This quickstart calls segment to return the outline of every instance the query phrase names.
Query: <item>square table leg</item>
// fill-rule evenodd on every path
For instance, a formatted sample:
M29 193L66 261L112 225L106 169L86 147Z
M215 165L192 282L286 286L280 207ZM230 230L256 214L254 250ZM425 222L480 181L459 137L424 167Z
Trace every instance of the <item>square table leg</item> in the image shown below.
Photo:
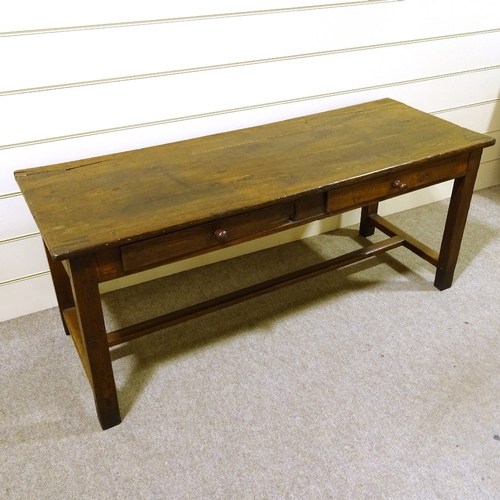
M379 203L374 203L367 206L362 207L361 212L361 216L359 230L359 234L364 237L368 237L373 235L375 231L375 227L372 222L370 216L378 213Z
M81 343L78 350L92 388L98 417L102 428L107 429L119 424L121 420L116 389L102 308L101 298L99 291L97 274L93 255L85 255L70 259L69 264L71 280L77 315L79 324L78 343Z
M481 158L482 150L475 150L470 154L466 176L455 179L451 197L437 265L437 270L434 283L435 287L441 290L445 290L451 286L463 236L476 178Z
M62 262L53 260L44 242L44 246L49 266L57 300L62 322L66 333L68 336L70 334L63 315L64 311L75 306L70 280Z

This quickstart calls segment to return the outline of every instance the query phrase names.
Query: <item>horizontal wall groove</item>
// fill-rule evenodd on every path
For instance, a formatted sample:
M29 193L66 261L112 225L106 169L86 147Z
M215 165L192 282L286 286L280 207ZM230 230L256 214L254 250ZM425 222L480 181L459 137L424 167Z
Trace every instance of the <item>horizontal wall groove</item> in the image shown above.
M500 103L500 98L495 98L497 99L492 99L473 103L454 107L441 109L437 111L433 111L432 114L440 114L466 109L477 107L490 104Z
M0 240L0 245L7 244L28 239L35 237L40 236L40 232L32 232L34 233L30 233L15 237Z
M23 147L92 136L110 133L156 126L185 121L225 115L229 114L290 104L359 93L373 90L388 89L400 86L449 78L475 73L500 69L500 65L490 66L463 71L441 74L408 80L404 80L382 84L338 91L277 101L210 112L177 117L154 121L134 124L79 133L46 138L35 140L4 145L0 145L1 150Z
M21 196L22 193L20 192L11 192L13 193L8 193L0 194L0 200L14 197Z
M500 157L496 158L495 158L488 160L481 161L481 165L484 165L492 163L497 163L500 159ZM488 132L491 133L493 132Z
M146 79L209 71L280 62L317 57L324 57L339 54L356 52L432 42L474 36L478 36L500 32L500 28L485 30L417 39L406 40L339 49L277 57L252 60L222 64L151 73L95 80L77 82L47 86L3 91L0 92L0 97L5 96L58 90L81 87L99 85Z
M36 278L48 275L50 275L50 271L49 270L45 271L44 271L13 279L4 281L0 281L0 287L3 286L13 285L14 284Z
M138 21L129 21L114 23L107 23L101 24L39 29L4 32L0 32L0 37L33 35L51 33L105 29L110 29L126 27L137 26L195 21L261 15L275 14L291 12L348 7L387 3L399 2L405 0L356 0L358 1L326 4L321 4L310 6L259 10L239 12L233 12L169 18Z

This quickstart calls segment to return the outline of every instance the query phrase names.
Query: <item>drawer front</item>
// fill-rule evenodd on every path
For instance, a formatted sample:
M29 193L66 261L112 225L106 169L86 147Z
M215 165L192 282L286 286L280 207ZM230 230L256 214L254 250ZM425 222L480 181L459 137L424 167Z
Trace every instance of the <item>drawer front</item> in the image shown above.
M172 233L142 241L126 245L121 248L121 257L123 269L127 271L146 267L179 259L222 247L226 244L235 243L242 239L253 239L250 237L290 223L291 204L287 203L282 205L268 207L239 215L229 217Z
M327 213L336 213L355 208L403 194L418 189L465 175L467 168L469 154L465 154L460 156L437 162L418 168L413 168L371 179L362 181L327 192Z

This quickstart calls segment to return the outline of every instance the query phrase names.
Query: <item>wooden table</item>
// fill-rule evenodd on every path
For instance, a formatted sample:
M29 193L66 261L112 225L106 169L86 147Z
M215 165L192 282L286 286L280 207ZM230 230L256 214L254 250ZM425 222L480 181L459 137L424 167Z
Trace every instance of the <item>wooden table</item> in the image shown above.
M93 390L99 420L104 430L121 422L109 347L302 280L403 245L437 267L434 285L442 291L451 285L483 147L494 145L494 139L457 126L389 99L382 100L261 126L171 144L15 172L15 176L43 237L64 327L72 337ZM112 332L106 332L98 283L250 240L362 206L360 233L368 237L378 227L389 238L345 255L227 295ZM379 201L455 178L440 251L434 251L376 214Z

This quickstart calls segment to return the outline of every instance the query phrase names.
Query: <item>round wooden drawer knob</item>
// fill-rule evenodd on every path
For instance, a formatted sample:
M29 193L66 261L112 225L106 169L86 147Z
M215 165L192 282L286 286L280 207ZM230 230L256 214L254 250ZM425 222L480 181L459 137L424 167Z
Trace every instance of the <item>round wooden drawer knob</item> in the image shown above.
M218 229L214 231L213 235L216 240L221 243L227 242L228 238L228 234L226 230L220 229Z
M401 191L406 191L408 188L407 184L402 182L399 180L395 180L392 185L392 187Z

